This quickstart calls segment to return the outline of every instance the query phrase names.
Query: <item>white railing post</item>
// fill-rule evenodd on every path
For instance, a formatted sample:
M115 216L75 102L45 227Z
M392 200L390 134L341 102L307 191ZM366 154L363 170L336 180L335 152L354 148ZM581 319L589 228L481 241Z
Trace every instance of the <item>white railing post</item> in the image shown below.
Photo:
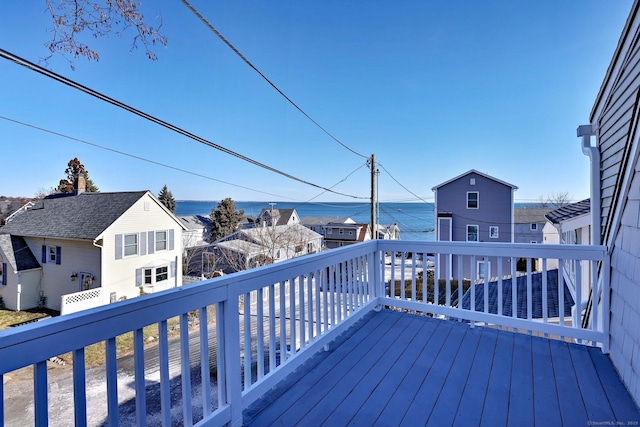
M224 322L224 330L225 346L224 344L226 391L227 401L231 406L231 426L238 427L242 425L242 395L241 376L240 353L240 333L238 303L238 294L230 292L227 300L222 303Z

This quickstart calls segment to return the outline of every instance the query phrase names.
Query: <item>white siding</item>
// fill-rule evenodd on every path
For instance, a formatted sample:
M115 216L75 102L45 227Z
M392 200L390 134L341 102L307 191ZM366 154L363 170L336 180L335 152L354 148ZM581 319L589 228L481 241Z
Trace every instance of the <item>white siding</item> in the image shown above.
M51 263L42 263L42 276L40 288L47 300L46 307L59 311L61 307L61 296L80 291L79 279L71 280L72 273L86 272L94 274L96 281L96 285L100 283L100 250L91 243L93 242L68 240L33 238L24 238L37 260L42 262L42 246L59 246L61 263L57 264Z
M166 261L170 268L171 262L176 262L176 276L168 278L168 283L154 289L169 288L181 286L182 268L182 227L151 197L147 195L137 202L105 231L101 237L102 253L102 274L105 279L102 285L105 289L105 299L109 299L110 293L115 292L117 300L139 296L140 290L136 281L136 269ZM173 230L174 236L174 250L155 251L151 254L147 243L146 254L116 259L115 236L133 233L152 232L161 230ZM146 202L149 210L144 210Z

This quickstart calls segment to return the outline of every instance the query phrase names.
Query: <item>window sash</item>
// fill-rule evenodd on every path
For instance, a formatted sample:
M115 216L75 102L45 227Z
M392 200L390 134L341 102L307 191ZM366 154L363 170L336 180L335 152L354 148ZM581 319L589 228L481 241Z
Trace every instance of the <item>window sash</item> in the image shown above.
M167 232L165 231L156 231L155 236L155 250L158 251L166 250L167 248Z
M479 241L478 237L479 231L479 229L477 225L467 225L467 241Z
M467 192L467 208L471 209L475 209L478 208L479 202L479 193L477 192Z
M128 256L137 255L138 251L138 238L137 234L125 234L124 237L124 256Z
M162 266L164 267L160 267L156 268L156 279L155 281L156 283L168 280L168 267L166 266Z

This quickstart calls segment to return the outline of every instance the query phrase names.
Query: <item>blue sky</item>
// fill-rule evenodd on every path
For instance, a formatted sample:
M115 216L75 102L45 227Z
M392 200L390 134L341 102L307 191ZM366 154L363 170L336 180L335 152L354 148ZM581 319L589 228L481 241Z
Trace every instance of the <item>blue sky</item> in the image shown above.
M567 192L573 201L589 197L589 159L582 154L576 128L587 120L631 6L632 0L530 1L370 1L276 2L192 0L192 4L261 71L318 123L350 148L366 157L375 154L380 165L379 198L383 202L433 200L431 188L472 168L518 186L516 201L531 201L554 192ZM339 145L300 113L239 58L178 0L144 3L143 12L154 26L160 14L169 46L157 48L158 62L147 61L142 48L130 53L132 33L90 41L100 55L99 63L76 59L74 72L60 56L50 63L51 70L224 147L306 181L358 198L370 197L370 174L364 159ZM156 194L165 183L177 200L233 200L328 201L357 201L353 198L324 192L222 153L0 58L0 116L194 173L186 173L0 119L3 166L0 196L32 196L39 190L57 185L69 160L78 156L101 191L149 190ZM50 21L44 1L7 0L0 3L0 47L37 64L48 52L43 44L50 39Z

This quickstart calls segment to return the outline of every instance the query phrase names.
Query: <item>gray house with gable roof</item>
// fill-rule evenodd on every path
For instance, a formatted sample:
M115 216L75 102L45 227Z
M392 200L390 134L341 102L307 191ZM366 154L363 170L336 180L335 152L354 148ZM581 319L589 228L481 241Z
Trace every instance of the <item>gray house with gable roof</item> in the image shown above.
M441 241L490 242L513 242L514 228L514 198L513 194L518 187L476 170L470 170L432 188L435 194L436 240ZM462 275L466 278L484 279L486 275L495 276L498 270L497 259L477 259L473 260L463 257ZM447 264L455 272L458 267L457 260L444 255L439 258L439 278L445 278ZM504 272L511 271L507 259L502 267Z
M80 191L78 195L52 196L38 202L0 228L0 265L2 269L0 280L0 294L6 307L13 310L22 310L40 306L67 313L137 296L143 292L154 292L182 285L181 236L185 226L148 191L108 193L87 193Z

